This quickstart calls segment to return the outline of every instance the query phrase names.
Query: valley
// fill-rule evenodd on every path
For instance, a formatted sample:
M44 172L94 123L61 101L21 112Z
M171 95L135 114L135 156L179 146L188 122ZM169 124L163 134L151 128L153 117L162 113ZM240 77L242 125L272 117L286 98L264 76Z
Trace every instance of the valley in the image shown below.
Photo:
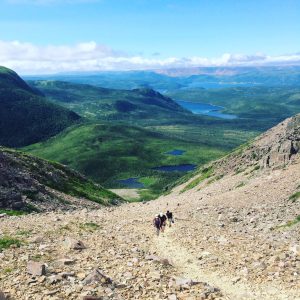
M138 188L139 200L151 200L168 191L179 178L211 161L221 157L287 117L298 112L297 99L300 90L295 87L242 86L212 89L198 88L187 86L187 78L168 77L169 83L176 81L177 85L169 86L164 95L149 87L137 86L132 90L112 88L108 83L120 75L128 87L139 76L144 77L150 85L159 78L161 83L166 83L166 76L147 72L126 72L121 74L111 73L83 77L76 75L69 77L64 76L33 78L26 83L19 78L22 87L44 99L50 105L62 108L78 116L76 121L60 129L55 136L37 137L31 145L22 144L23 150L39 157L64 164L82 173L86 176L109 189ZM185 151L180 155L169 154L176 148ZM14 146L9 141L5 146ZM105 87L99 86L100 79ZM137 201L128 197L128 201ZM60 80L67 78L70 82ZM193 76L189 80L196 80Z
M299 218L300 156L300 114L282 122L253 141L222 158L206 165L189 179L177 184L170 193L150 202L125 204L120 206L96 209L88 208L71 211L57 211L13 217L5 216L0 219L1 230L12 244L10 248L2 244L0 282L1 290L11 297L28 299L41 296L45 299L88 299L92 297L112 299L216 299L237 299L292 300L300 298L299 273ZM175 214L175 224L157 237L150 222L156 213L169 209ZM39 275L30 275L30 260L38 263L37 267L44 265L46 270Z

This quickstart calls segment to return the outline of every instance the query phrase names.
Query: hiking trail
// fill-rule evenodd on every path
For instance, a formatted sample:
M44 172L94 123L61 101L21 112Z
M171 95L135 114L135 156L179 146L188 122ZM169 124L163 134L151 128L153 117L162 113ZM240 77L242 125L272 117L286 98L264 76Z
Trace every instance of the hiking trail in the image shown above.
M256 300L260 299L271 300L276 300L289 299L293 300L300 299L299 294L298 295L291 290L284 290L283 288L279 288L271 284L251 285L247 283L241 282L239 278L221 275L215 272L209 272L199 265L199 259L186 248L178 243L178 237L176 234L176 225L171 228L166 227L165 232L158 237L154 237L153 245L156 245L156 250L157 254L164 258L168 259L180 274L183 278L189 278L195 281L205 282L212 286L220 289L224 296L224 299L233 300Z

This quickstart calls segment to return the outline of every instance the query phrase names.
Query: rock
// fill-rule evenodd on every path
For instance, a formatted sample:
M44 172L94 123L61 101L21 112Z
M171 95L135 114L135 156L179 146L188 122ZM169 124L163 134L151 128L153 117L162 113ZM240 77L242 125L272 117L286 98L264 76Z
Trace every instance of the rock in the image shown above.
M99 269L95 269L83 280L83 284L86 285L96 282L106 285L108 284L112 284L112 280L107 276L102 273L101 272Z
M39 236L32 238L30 241L30 242L38 244L43 242L44 240L44 238L40 236Z
M62 276L60 275L53 275L49 277L49 283L51 284L55 284L61 281L62 281Z
M174 294L168 296L168 300L177 300L177 296Z
M292 252L295 256L299 256L300 254L300 245L294 244L296 245L292 245L289 250L291 251L289 252Z
M160 263L165 266L172 266L171 262L167 259L163 258L159 260Z
M66 239L64 243L66 247L70 249L71 250L81 250L86 249L86 248L82 241L77 240L69 238L67 239Z
M83 296L82 300L102 300L105 299L101 296L97 297L99 296Z
M188 289L192 286L200 283L192 280L193 279L187 278L177 277L173 277L168 285L173 286L177 289Z
M154 255L146 255L145 258L147 260L152 260L156 261L159 260L159 257Z
M63 258L58 260L55 262L57 265L66 265L66 266L74 264L76 262L72 259L67 258Z
M0 216L0 218L3 218L7 216L7 214L5 213L1 213Z
M165 258L161 258L157 256L153 255L146 255L145 258L147 260L153 260L151 261L160 263L165 266L172 266L172 264L169 260Z
M0 300L7 300L7 298L4 293L0 291Z
M236 277L232 279L233 284L234 284L240 281L242 279L240 277Z
M46 274L46 269L45 264L37 262L31 261L30 260L27 264L27 272L32 275L35 276L41 276Z
M240 220L235 216L233 217L231 217L230 220L232 222L237 222Z

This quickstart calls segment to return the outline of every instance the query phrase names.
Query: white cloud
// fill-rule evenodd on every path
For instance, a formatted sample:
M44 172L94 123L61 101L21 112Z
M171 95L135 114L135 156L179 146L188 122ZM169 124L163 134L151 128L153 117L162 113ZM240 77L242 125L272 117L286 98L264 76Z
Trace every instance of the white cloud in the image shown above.
M178 57L161 58L158 56L152 56L149 58L139 55L132 56L122 52L114 50L104 45L98 44L94 41L76 44L72 46L68 45L59 45L39 46L29 43L17 41L0 41L0 65L6 66L15 70L23 74L35 74L65 72L80 71L124 70L158 69L219 66L244 66L267 65L279 65L300 64L300 53L288 55L272 56L261 54L250 55L236 54L225 54L216 58L209 58L198 56L178 58Z

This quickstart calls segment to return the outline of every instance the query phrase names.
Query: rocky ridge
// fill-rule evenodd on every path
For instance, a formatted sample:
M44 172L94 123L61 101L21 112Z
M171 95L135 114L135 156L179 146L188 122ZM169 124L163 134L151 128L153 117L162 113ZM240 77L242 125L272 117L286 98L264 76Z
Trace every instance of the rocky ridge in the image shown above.
M285 137L295 136L294 143L299 137L297 125L288 135L291 119L259 138L247 148L214 163L212 173L204 179L185 189L195 178L174 189L171 193L151 202L126 204L114 208L88 209L73 211L41 213L18 217L4 217L0 219L0 238L12 238L21 241L0 252L0 290L13 299L145 299L191 300L210 299L259 300L300 299L300 201L297 195L300 190L300 154L293 152L288 161L279 159L280 164L265 166L260 163L276 148L278 144L285 144ZM158 238L151 224L154 214L167 209L173 210L176 223ZM261 147L275 144L256 161L250 153Z
M83 176L81 174L59 164L51 162L28 155L18 151L0 147L0 209L31 210L36 210L41 211L63 209L69 209L88 206L96 208L101 204L109 205L110 204L116 204L122 201L120 197L106 190L90 181ZM77 198L86 198L80 200L71 196L77 196Z

